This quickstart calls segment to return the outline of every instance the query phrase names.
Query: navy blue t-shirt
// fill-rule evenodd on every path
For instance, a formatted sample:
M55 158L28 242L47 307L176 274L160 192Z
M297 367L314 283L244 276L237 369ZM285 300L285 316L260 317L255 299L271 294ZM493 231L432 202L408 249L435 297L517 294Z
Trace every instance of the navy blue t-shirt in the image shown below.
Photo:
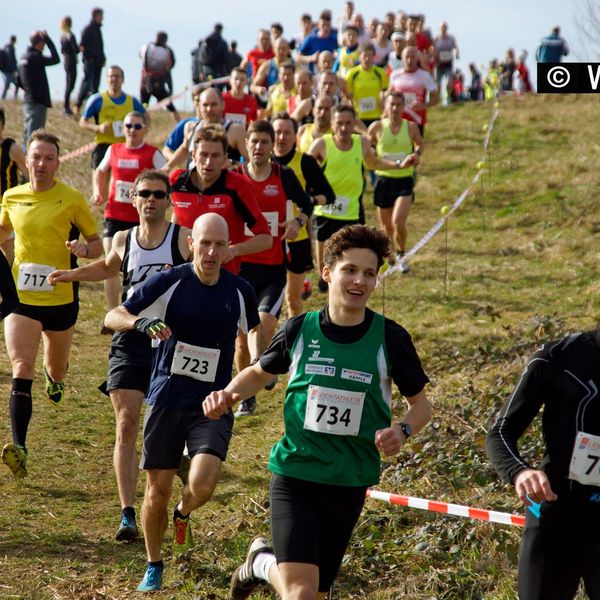
M187 263L156 274L149 278L123 305L131 314L162 318L174 334L170 339L160 342L153 351L152 372L150 386L146 396L146 402L179 410L200 409L203 400L211 391L223 389L230 382L237 330L247 332L257 326L260 321L258 314L256 297L252 288L245 280L222 269L217 283L211 286L203 284L194 272L192 263Z

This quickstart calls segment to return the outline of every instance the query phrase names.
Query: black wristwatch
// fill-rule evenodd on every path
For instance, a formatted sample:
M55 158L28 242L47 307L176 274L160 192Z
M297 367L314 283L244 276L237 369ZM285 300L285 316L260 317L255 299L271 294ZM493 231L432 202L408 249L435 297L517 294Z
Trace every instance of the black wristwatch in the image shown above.
M407 423L403 422L399 422L398 424L402 431L405 438L406 439L408 439L412 434L412 430L411 426Z

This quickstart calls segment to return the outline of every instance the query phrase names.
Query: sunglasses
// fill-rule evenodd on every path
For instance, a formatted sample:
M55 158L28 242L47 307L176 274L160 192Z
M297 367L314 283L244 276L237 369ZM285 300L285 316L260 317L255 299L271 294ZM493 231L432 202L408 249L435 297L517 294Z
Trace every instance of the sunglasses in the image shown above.
M124 125L127 129L131 129L140 130L144 127L144 125L140 123L125 123Z
M147 199L153 196L159 200L165 199L168 195L167 191L159 190L153 190L144 189L136 191L136 195L143 198Z

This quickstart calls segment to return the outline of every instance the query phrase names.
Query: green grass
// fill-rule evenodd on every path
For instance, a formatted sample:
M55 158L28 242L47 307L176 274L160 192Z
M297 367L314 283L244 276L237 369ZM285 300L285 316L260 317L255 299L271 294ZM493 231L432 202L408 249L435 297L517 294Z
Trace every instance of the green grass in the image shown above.
M499 407L510 392L526 360L541 340L596 325L599 313L597 180L600 146L591 133L598 107L592 96L503 98L484 177L448 224L448 287L444 287L445 247L443 230L413 259L411 275L393 275L373 295L371 306L402 323L412 334L432 383L427 389L435 410L431 424L393 459L385 460L380 488L392 492L512 512L523 512L512 490L500 483L485 457L484 436ZM29 433L30 477L19 484L4 470L0 471L0 598L32 599L131 599L145 567L143 543L123 547L112 540L120 517L112 459L114 419L109 401L95 389L104 378L109 338L97 335L105 308L100 284L83 284L80 317L71 356L65 403L57 410L44 397L40 371L34 385L34 413ZM516 597L516 563L520 533L518 529L396 507L369 500L361 518L335 587L335 599L471 599L508 600ZM268 531L268 473L266 469L269 448L282 432L281 406L284 383L280 382L272 393L261 392L257 416L237 423L223 477L211 502L192 516L196 545L183 564L167 566L164 591L154 598L226 599L229 576L245 554L247 542L257 533ZM432 111L410 225L410 242L415 243L439 217L440 207L453 202L475 174L491 105L467 104ZM65 151L85 144L90 138L56 110L50 112L50 129L60 133ZM90 175L87 155L62 165L61 178L90 195ZM163 112L154 117L150 140L161 144L171 126L170 116ZM542 444L537 424L522 446L527 457L539 459ZM10 382L10 363L1 345L0 394L7 399ZM7 102L8 132L21 132L20 108ZM0 407L0 441L11 439L7 402ZM369 193L366 199L369 222L376 223ZM324 298L314 295L307 307L316 309Z

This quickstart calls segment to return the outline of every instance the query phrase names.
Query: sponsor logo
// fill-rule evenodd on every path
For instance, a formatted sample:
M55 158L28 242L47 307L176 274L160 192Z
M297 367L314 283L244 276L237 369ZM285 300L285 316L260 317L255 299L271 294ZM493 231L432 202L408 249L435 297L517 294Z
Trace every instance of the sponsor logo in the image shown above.
M319 340L317 339L318 340L311 339L311 343L308 344L308 347L311 348L315 348L319 349L320 347Z
M335 363L334 358L325 357L321 357L320 354L320 350L314 350L312 355L308 358L309 361L313 361L317 362L318 361L324 362Z
M343 368L341 374L341 378L354 381L371 384L373 375L370 373L349 369Z
M268 184L263 190L263 194L266 196L271 196L273 197L279 195L280 191L278 185Z
M590 442L590 438L585 437L581 439L579 449L586 449L588 446Z
M307 364L305 368L305 373L310 374L328 376L334 377L337 369L333 366L316 364Z
M118 168L129 169L139 169L139 163L138 159L125 159L119 158L117 163L118 167Z

